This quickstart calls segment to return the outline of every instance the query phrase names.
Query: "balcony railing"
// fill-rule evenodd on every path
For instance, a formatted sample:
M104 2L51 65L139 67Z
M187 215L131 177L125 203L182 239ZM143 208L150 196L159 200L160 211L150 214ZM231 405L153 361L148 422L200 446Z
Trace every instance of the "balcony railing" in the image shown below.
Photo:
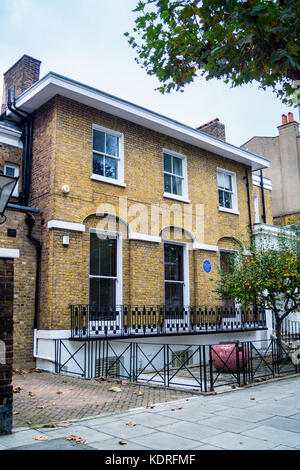
M183 334L218 333L224 332L266 329L266 319L264 310L256 308L243 310L234 309L228 310L220 307L210 308L195 306L189 306L182 308L168 308L164 306L133 306L97 307L86 304L70 305L71 315L71 339L81 339L115 337L155 336Z

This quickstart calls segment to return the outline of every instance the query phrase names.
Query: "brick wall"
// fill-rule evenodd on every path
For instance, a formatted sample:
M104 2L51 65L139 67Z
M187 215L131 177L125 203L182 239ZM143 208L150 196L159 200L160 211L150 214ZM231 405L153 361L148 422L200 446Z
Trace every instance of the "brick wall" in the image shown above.
M57 96L36 111L33 156L32 203L43 210L42 240L43 244L41 286L40 320L39 329L61 329L70 328L69 303L88 303L89 247L89 228L96 227L100 219L90 214L96 214L101 204L109 203L115 206L117 216L119 212L118 203L120 195L127 198L128 222L132 222L131 208L137 203L144 203L147 207L164 205L166 211L171 211L174 203L189 210L195 220L195 204L203 205L203 214L198 242L216 246L222 237L235 237L241 240L245 247L249 247L247 191L244 178L246 166L221 157L129 122L62 97ZM123 304L161 304L164 300L163 244L123 239ZM92 166L92 123L124 133L124 168L126 188L91 180ZM219 258L217 253L200 250L189 250L190 303L214 305L217 301L212 280L218 277ZM188 168L189 197L191 204L170 200L163 197L162 148L167 148L187 156ZM239 215L220 212L218 208L217 177L217 167L235 171L237 179ZM85 233L68 231L70 242L68 249L62 246L62 237L66 230L47 230L47 222L53 219L86 224ZM203 272L203 259L210 260L213 268L210 276ZM70 194L63 194L61 189L64 183L70 186ZM252 184L250 185L251 208L254 215Z
M12 387L11 383L12 377L13 349L13 284L14 278L13 267L13 260L10 259L0 258L0 344L0 434L8 433L11 432L12 426ZM3 347L3 341L5 345L5 350Z

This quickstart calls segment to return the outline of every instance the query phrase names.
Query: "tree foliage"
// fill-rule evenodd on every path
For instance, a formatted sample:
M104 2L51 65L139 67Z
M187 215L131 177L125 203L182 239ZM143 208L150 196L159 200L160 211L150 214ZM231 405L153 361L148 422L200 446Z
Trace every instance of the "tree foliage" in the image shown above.
M234 297L243 307L258 306L272 311L276 321L277 329L277 336L280 336L280 331L282 322L290 313L300 311L300 253L299 232L294 231L294 235L290 237L280 234L278 247L270 247L270 242L266 239L262 247L257 247L253 246L250 254L240 253L238 262L234 261L232 267L231 272L227 273L221 272L220 280L216 290L224 298L230 299Z
M137 15L132 33L125 33L131 46L137 51L137 62L143 66L149 75L156 75L162 84L158 89L162 92L169 92L173 89L182 91L185 85L193 81L198 72L208 80L213 78L222 79L233 86L237 86L257 80L262 88L271 87L285 103L292 104L293 84L300 79L299 48L300 27L299 20L300 0L139 0L135 11ZM296 94L300 97L300 86Z

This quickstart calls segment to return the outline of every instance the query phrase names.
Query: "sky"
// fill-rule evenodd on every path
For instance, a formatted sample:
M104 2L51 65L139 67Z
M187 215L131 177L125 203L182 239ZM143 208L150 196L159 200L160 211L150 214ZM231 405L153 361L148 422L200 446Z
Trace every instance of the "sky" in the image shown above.
M227 141L236 145L241 145L255 135L277 136L277 126L281 124L281 115L292 110L298 121L298 113L282 104L271 90L267 91L259 90L257 82L234 89L218 80L207 81L202 78L195 79L194 83L187 86L184 92L174 92L164 95L155 90L159 85L158 79L147 75L134 60L135 54L123 33L132 30L136 14L132 12L138 0L0 0L0 27L1 33L0 56L0 88L1 90L3 73L9 69L24 53L42 61L41 68L41 77L50 71L58 73L140 105L191 126L196 127L217 117L225 124Z

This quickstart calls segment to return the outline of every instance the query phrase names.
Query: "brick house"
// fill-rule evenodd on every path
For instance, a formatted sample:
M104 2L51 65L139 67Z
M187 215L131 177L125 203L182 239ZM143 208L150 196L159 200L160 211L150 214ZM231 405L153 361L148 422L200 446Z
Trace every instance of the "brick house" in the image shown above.
M136 338L141 338L148 343L171 341L179 344L205 344L227 339L255 339L267 334L265 318L256 313L241 314L234 302L222 302L215 296L213 280L218 279L218 268L228 269L231 253L249 249L251 228L263 222L265 227L272 223L271 196L271 180L251 174L269 166L269 160L225 142L224 126L217 120L194 129L171 119L52 72L39 80L40 62L25 55L4 74L3 112L0 119L0 169L10 175L19 176L18 185L6 211L7 223L0 225L0 266L9 259L14 268L14 360L16 368L34 366L51 371L56 370L58 341L63 340L71 357L82 345L89 352L89 340Z

